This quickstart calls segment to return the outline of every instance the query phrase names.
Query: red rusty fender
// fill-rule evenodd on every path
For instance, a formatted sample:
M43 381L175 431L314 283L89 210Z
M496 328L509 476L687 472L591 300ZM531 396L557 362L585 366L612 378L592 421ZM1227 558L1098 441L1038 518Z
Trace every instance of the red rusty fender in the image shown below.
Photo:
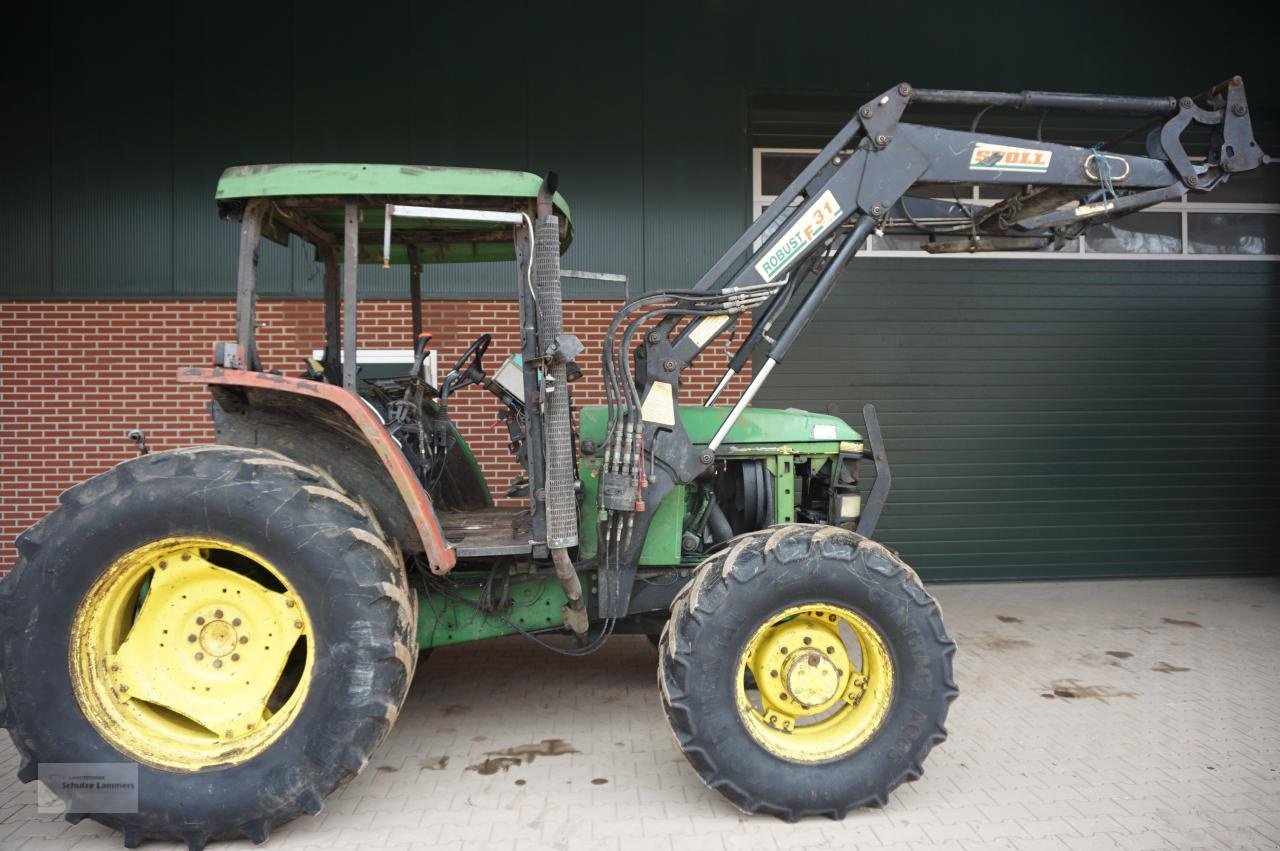
M374 412L361 400L341 387L316 381L265 373L230 369L189 367L179 370L178 380L183 382L245 387L297 394L323 399L346 413L359 429L380 458L396 486L420 535L432 573L447 574L456 564L456 551L448 545L440 526L429 496L422 488L407 461Z

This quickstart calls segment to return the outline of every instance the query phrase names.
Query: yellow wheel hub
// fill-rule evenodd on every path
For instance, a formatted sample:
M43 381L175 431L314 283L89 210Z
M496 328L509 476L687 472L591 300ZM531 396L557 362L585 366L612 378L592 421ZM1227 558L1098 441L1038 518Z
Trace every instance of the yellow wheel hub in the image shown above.
M894 689L894 666L882 636L864 617L844 607L822 603L788 608L757 629L740 656L737 682L739 714L751 735L765 748L779 757L798 762L820 762L842 757L863 745L879 728L890 707Z
M183 537L152 542L117 559L88 591L75 616L70 645L70 665L75 695L87 718L114 747L139 761L163 767L191 770L246 761L264 750L289 726L304 700L310 678L313 650L310 621L300 599L279 570L245 548L211 539Z

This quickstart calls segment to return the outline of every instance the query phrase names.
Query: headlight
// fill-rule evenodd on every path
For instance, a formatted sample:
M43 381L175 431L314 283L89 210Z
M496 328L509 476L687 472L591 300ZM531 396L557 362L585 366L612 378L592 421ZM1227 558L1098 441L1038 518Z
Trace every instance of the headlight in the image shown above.
M861 515L861 495L856 493L838 493L833 496L831 522L837 522L852 521Z

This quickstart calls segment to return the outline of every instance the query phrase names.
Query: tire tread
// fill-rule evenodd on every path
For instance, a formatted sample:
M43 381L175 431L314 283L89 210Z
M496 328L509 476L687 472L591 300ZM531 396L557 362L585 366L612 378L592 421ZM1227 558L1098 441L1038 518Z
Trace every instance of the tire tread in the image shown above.
M745 813L768 813L790 822L814 814L842 820L851 810L867 806L884 807L892 790L923 775L923 762L935 745L946 739L946 730L940 720L933 734L920 740L903 770L872 793L838 808L810 808L786 801L756 799L722 772L715 759L714 749L704 746L684 680L695 667L692 660L703 617L712 616L729 596L729 583L744 587L769 569L801 570L806 566L816 569L819 556L835 557L846 556L851 568L854 555L860 555L867 565L899 588L905 598L926 612L932 635L946 663L942 688L943 710L958 694L951 667L956 646L946 633L940 609L915 572L885 546L840 527L788 524L748 533L705 561L683 591L676 597L660 643L658 671L661 698L676 742L706 784L719 792Z

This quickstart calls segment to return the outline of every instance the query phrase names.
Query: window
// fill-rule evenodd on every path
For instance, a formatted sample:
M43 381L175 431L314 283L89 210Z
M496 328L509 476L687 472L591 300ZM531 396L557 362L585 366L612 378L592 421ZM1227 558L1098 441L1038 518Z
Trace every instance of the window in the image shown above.
M408 376L414 363L414 349L375 349L357 348L356 357L360 378L373 380L397 378ZM438 386L437 379L437 352L431 349L424 360L423 367L424 378L434 387ZM323 359L324 349L315 349L312 353L313 358L319 361ZM339 352L341 362L344 353Z
M1050 247L1032 251L976 253L968 257L1063 257L1110 258L1280 259L1280 166L1274 164L1234 178L1207 194L1188 193L1180 202L1162 203L1110 223L1095 225L1057 251ZM819 149L758 147L753 150L753 214L758 217L808 163ZM961 194L958 198L950 194L952 187L917 187L907 193L985 207L1002 199L1010 190L992 186L954 187ZM863 252L883 256L949 256L928 254L919 248L928 238L921 236L888 234L871 236Z

